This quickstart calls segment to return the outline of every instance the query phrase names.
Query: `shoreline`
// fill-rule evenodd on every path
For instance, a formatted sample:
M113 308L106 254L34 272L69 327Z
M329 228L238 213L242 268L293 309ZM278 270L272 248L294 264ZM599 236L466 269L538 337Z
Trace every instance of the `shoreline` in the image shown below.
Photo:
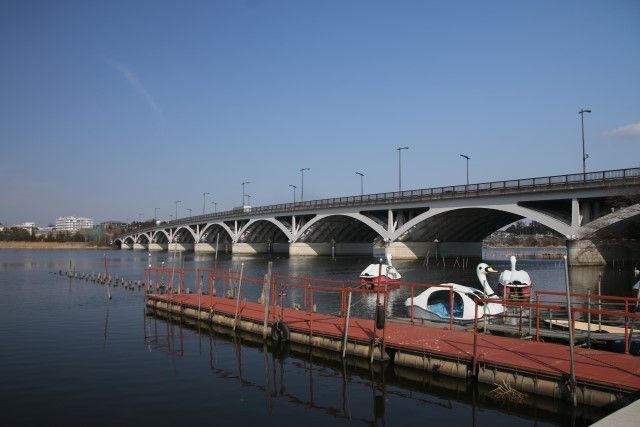
M78 242L40 242L18 241L0 241L0 249L99 249L104 250L113 248L107 246L98 246L94 243Z

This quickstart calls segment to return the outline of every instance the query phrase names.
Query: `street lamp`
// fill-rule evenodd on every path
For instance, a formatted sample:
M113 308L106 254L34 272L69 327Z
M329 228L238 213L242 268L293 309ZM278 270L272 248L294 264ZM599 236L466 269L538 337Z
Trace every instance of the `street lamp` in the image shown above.
M307 167L308 168L302 168L300 169L301 175L301 192L300 201L302 202L304 199L304 171L308 171L311 169Z
M203 216L205 213L206 198L206 194L207 195L211 194L208 192L204 192L202 193L203 195Z
M581 122L582 144L582 152L583 172L583 176L586 172L586 159L590 156L587 154L585 154L584 130L584 113L591 113L591 109L582 109L577 113L581 115Z
M296 201L296 190L297 186L290 184L289 183L290 188L291 186L293 190L293 202L295 205Z
M407 146L403 147L399 147L397 148L398 152L399 168L399 192L401 192L401 169L401 151L404 150L408 150L409 147L405 147Z
M360 172L356 172L354 173L360 176L361 192L361 198L363 195L363 180L364 174Z
M157 212L160 209L156 207L155 209L154 207L154 218L156 221L158 217Z
M180 203L182 202L178 200L176 201L175 202L175 218L177 221L178 217L178 214L177 207L179 203Z
M192 215L192 210L191 208L187 208L187 211L189 211L189 217L193 216Z
M245 188L244 190L245 184L250 184L250 182L248 181L245 182L242 182L242 201L241 206L244 206L245 200Z
M214 213L218 212L217 211L217 202L213 201L210 203L214 205Z
M466 159L466 184L468 187L469 183L469 176L468 169L469 161L470 157L466 155L462 154L460 154L460 156Z

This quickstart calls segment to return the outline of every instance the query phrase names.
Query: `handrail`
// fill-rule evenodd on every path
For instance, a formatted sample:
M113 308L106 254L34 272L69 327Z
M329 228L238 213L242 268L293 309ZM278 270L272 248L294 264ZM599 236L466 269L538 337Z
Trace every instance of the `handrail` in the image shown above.
M239 209L182 218L166 222L160 226L148 227L130 230L115 238L133 233L140 233L166 227L171 227L215 220L227 220L240 217L248 217L259 216L264 214L298 212L320 209L329 209L338 207L389 204L400 202L408 202L477 197L489 194L507 194L531 190L550 189L557 190L562 188L587 187L615 181L631 181L640 180L640 168L629 168L592 172L516 179L461 185L368 194L357 196L346 196L298 202L252 207L248 210Z

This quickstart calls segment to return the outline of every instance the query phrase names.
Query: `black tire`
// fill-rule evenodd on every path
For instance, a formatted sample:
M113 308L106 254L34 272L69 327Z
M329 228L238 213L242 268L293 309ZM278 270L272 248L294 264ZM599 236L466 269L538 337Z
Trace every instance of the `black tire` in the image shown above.
M283 321L278 321L272 325L271 333L271 337L274 342L284 342L289 341L290 335L290 331L287 325Z
M379 304L376 308L375 319L376 329L383 329L385 325L385 312L383 304Z

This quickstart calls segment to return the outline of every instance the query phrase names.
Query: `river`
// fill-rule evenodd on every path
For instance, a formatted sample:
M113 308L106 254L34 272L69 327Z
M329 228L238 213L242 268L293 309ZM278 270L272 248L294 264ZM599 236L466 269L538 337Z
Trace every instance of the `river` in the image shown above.
M325 426L329 424L354 425L466 425L477 426L516 425L588 425L608 414L611 409L573 408L557 401L529 395L525 405L492 400L490 388L415 372L400 372L392 366L367 366L360 361L350 360L344 365L307 352L272 352L244 337L193 329L145 315L143 291L111 287L109 300L105 286L58 275L58 271L105 272L105 258L110 275L136 280L143 278L143 267L182 262L186 268L212 268L214 256L189 253L174 259L172 254L122 251L76 250L0 250L0 342L0 417L4 425L169 425L199 423L227 425L237 424ZM219 268L236 270L243 266L245 277L262 277L270 259L275 273L344 280L355 278L371 260L367 257L311 258L267 257L234 257L222 255L217 262ZM573 290L595 292L600 273L602 293L627 295L633 281L631 265L605 269L593 268L571 269L570 280ZM447 265L400 260L393 262L407 281L430 283L452 282L475 283L474 264L463 269L448 259ZM537 289L563 290L565 285L562 260L519 259L517 267L528 271ZM485 252L485 257L496 270L508 269L509 248Z

